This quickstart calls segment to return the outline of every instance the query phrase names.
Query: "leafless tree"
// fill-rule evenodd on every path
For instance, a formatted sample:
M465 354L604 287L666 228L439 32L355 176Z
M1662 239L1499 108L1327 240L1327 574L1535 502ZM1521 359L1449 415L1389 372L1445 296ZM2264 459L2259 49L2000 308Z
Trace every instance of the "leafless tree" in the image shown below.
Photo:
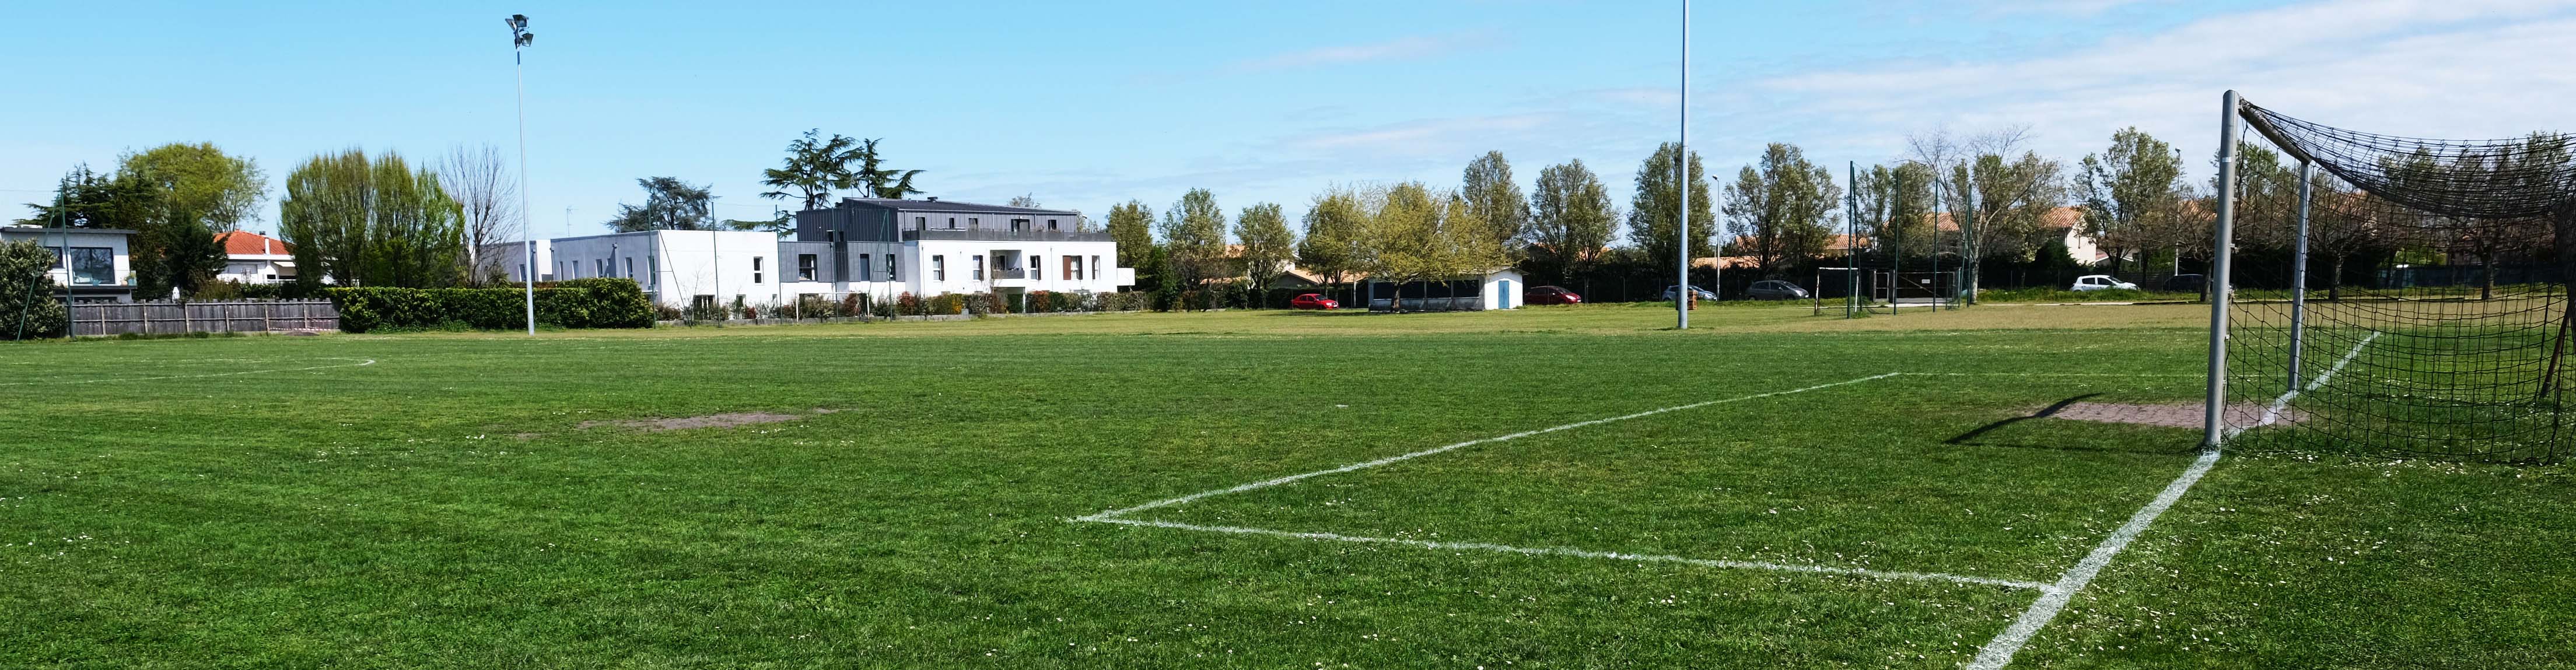
M453 147L438 170L443 189L462 206L468 281L479 285L492 275L505 273L503 266L497 263L488 268L480 254L485 246L514 239L523 225L518 198L518 184L503 153L497 146L486 144L474 147L460 145Z

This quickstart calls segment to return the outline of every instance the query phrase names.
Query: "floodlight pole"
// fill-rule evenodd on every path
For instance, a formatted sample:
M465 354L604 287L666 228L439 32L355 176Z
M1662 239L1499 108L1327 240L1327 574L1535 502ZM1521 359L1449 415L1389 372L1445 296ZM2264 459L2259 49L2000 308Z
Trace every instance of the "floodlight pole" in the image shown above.
M2230 90L2223 94L2220 145L2218 155L2219 168L2213 255L2209 280L2212 297L2204 424L2204 449L2217 450L2225 438L2226 364L2231 279L2232 235L2238 174L2238 145L2242 124L2239 115L2242 103L2237 91Z
M525 260L523 275L526 331L531 337L536 334L534 304L533 279L537 269L533 239L528 179L525 122L524 69L523 48L532 43L532 34L526 31L526 16L514 15L507 20L513 33L514 71L517 99L520 194L522 201L523 253Z
M2304 381L2301 365L2304 341L2304 329L2309 251L2310 219L2314 166L2311 161L2301 160L2299 170L2298 205L2292 281L2288 359L2288 390L2296 391Z
M1681 76L1679 115L1679 134L1675 154L1676 184L1680 193L1679 200L1678 226L1676 231L1678 279L1675 292L1678 330L1686 330L1689 326L1690 305L1696 299L1687 273L1691 258L1688 241L1690 188L1695 185L1688 171L1687 131L1689 67L1689 0L1682 0ZM1723 262L1721 249L1720 267Z
M1895 219L1903 213L1900 205L1904 188L1902 183L1903 163L1899 163L1897 169L1891 171L1891 187L1887 198L1883 201L1887 216L1883 225L1888 225L1891 243L1890 311L1891 317L1900 313L1902 277L1902 253L1901 232L1903 224Z
M1857 190L1859 185L1857 181L1856 161L1847 162L1848 175L1847 182L1850 187L1847 193L1846 273L1847 277L1846 318L1855 318L1860 307L1858 266L1856 254L1858 212L1857 205Z

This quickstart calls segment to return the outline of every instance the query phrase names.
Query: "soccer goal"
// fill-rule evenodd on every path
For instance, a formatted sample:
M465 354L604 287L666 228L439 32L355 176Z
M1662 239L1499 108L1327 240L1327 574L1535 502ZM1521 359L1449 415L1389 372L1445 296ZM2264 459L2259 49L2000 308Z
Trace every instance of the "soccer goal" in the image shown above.
M2435 140L2372 134L2302 120L2244 101L2233 91L2226 94L2219 181L2235 186L2217 194L2211 282L2233 290L2215 291L2206 440L2212 445L2242 436L2247 442L2318 451L2488 461L2558 461L2576 449L2563 409L2565 360L2571 353L2567 282L2576 242L2576 170L2571 170L2569 136L2549 132L2498 140Z

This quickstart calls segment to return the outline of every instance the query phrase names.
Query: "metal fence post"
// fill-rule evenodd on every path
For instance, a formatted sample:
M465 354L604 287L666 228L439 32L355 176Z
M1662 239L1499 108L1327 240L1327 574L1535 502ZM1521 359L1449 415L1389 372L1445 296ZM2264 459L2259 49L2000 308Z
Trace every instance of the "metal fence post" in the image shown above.
M2238 115L2241 103L2238 92L2229 89L2223 96L2215 229L2209 282L2212 308L2204 424L2204 449L2218 449L2225 438L2226 366L2232 258L2232 227L2234 223L2238 171L2237 158L2241 122Z

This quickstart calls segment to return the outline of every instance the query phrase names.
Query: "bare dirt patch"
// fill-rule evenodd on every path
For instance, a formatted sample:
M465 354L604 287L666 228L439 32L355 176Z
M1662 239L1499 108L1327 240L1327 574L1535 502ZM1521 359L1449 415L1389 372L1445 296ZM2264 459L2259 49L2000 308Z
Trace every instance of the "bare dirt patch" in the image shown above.
M2205 418L2205 408L2198 404L2145 404L2073 402L2051 411L2042 408L2035 416L2058 419L2182 428L2202 428ZM2225 413L2229 425L2251 425L2260 421L2268 407L2251 403L2240 403L2226 408ZM2294 409L2285 409L2274 421L2278 424L2295 424L2306 418L2304 413Z
M691 417L656 419L587 421L578 424L579 429L587 429L602 426L611 426L648 431L662 431L704 428L721 428L792 421L835 412L829 409L817 409L811 414L791 414L759 412L724 413Z

